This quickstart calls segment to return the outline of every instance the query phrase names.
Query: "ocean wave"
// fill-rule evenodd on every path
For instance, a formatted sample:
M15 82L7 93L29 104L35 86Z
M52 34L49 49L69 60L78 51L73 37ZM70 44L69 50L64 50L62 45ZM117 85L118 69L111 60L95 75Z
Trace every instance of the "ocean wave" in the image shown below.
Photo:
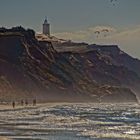
M112 139L113 140L119 139L120 140L128 139L140 140L140 124L139 126L140 118L139 105L125 104L83 104L77 103L79 104L69 104L57 105L49 107L45 104L34 108L26 108L4 111L1 110L0 121L0 135L5 136L9 136L9 137L17 140L28 139L40 139L42 140L46 138L56 140L57 135L61 140L66 138L66 134L69 139L78 140L84 140L97 139L104 140L104 139L108 140ZM54 135L54 139L53 138Z

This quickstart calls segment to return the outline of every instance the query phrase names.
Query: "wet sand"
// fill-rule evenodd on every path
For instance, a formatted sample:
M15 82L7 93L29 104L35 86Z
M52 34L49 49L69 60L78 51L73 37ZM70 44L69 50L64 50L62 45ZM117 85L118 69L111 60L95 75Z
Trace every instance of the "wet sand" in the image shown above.
M0 137L0 140L11 140L5 137Z
M20 111L22 109L30 109L39 108L43 106L46 106L46 108L53 107L57 105L68 104L66 103L40 103L35 106L32 105L34 104L30 104L26 106L27 105L20 106L22 105L16 105L14 109L11 103L6 103L8 104L0 104L0 111L9 111L13 110L14 111L19 110ZM0 140L12 140L6 137L0 136Z
M50 140L59 140L57 139L63 140L67 139L68 140L91 140L94 138L100 140L108 140L106 139L119 140L140 140L140 128L139 124L140 120L139 116L140 112L140 106L136 104L106 104L72 103L68 103L53 103L37 104L37 106L29 105L31 106L24 106L18 105L14 110L10 104L0 105L0 133L2 137L1 139L6 139L6 137L10 138L11 140L16 139L20 140L27 139L34 140L38 139L43 140L49 139Z
M26 106L27 105L20 106L22 105L15 105L15 107L14 109L11 103L7 103L6 105L0 104L0 110L16 110L25 109L23 108L28 109L26 108L30 109L42 107L42 106L46 106L48 108L53 107L59 105L69 105L74 103L61 102L63 103L53 102L51 103L39 103L34 106L32 105L34 104L30 104Z

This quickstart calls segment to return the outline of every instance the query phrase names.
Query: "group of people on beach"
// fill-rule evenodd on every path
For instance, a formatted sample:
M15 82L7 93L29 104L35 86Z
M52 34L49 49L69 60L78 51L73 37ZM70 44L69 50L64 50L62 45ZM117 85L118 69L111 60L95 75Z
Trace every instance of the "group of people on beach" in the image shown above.
M29 104L28 100L23 101L25 100L21 100L20 103L21 106L25 106L23 105L28 106ZM36 99L33 99L32 104L34 106L36 106ZM15 108L16 104L16 102L14 100L12 103L12 107Z

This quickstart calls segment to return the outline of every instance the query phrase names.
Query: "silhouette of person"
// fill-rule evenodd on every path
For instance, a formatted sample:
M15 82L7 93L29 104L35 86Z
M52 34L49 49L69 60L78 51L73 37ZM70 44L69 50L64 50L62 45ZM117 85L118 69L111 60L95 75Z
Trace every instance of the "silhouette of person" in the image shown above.
M33 106L36 106L36 99L34 99L33 102Z
M24 101L22 99L21 101L21 106L25 105L24 104Z
M15 107L15 102L13 100L12 105L14 109Z
M27 107L28 105L28 101L26 99L25 104Z

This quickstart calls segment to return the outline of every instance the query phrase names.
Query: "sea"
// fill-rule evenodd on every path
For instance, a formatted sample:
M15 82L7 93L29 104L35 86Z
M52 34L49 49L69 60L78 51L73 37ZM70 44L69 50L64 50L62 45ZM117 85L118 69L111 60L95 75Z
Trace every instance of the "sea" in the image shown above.
M100 103L96 104L92 103L65 103L61 104L57 104L51 105L45 104L39 105L35 107L30 106L30 107L17 108L13 109L12 108L6 109L0 109L0 136L5 136L13 140L140 140L140 105L134 103L120 104L106 104Z

